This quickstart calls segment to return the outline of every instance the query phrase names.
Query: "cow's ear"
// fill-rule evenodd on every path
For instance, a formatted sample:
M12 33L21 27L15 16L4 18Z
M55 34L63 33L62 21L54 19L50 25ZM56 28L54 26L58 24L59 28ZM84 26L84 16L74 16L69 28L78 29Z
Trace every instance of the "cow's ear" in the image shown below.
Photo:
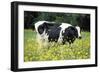
M44 29L43 25L40 25L38 28L39 35L40 33L41 35L44 31Z

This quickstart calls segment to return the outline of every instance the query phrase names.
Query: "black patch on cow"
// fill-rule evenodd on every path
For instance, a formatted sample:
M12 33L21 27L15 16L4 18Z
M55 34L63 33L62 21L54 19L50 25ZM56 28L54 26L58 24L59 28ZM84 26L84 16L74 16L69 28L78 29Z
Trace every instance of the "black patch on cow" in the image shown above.
M50 22L52 23L48 22L44 22L44 24L43 24L47 30L54 29L60 26L61 24L58 23L54 23Z
M43 24L38 27L38 31L41 35L45 30L45 33L49 33L47 32L50 31L60 26L62 24L56 23L54 23L50 22L52 23L48 22L44 22Z
M69 44L73 43L74 42L77 37L78 39L78 33L77 29L73 26L69 26L71 27L66 28L64 33L62 33L63 37L63 42L61 43L65 44L65 42L69 42Z
M49 37L48 38L49 42L57 42L60 34L61 28L62 27L55 27L57 28L52 28L49 32L48 30L48 35Z
M44 31L44 25L39 25L38 30L39 34L42 34Z

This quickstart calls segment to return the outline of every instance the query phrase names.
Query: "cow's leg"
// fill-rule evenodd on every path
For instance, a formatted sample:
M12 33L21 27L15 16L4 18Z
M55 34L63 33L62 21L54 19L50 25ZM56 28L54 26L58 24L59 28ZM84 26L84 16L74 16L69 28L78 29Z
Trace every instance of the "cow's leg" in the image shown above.
M65 41L63 41L62 43L64 46L65 42Z
M43 48L48 48L49 47L49 43L48 36L46 33L43 37Z
M73 46L73 42L75 41L71 40L69 42L69 48L71 48L72 50Z
M48 48L49 46L49 42L47 40L43 40L43 48Z
M37 34L37 45L38 49L41 49L43 46L43 40L40 35Z

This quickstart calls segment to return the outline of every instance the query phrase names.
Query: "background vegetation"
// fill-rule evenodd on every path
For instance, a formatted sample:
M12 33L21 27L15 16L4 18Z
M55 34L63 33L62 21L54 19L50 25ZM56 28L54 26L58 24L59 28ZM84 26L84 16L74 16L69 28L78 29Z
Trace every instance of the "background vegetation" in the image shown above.
M59 23L66 22L64 23L69 23L73 25L77 25L81 27L82 30L90 31L90 14L85 14L71 13L60 13L46 12L37 12L25 11L24 14L24 28L27 29L33 28L34 30L34 24L38 21L43 21L41 20L45 21L43 20L47 21L51 21Z
M57 60L65 60L82 59L86 59L90 58L90 15L88 14L84 14L68 13L56 13L40 12L33 12L25 11L24 14L24 60L25 62L32 61L40 61ZM81 35L82 33L82 38L81 40L77 39L75 41L72 45L71 48L68 44L62 45L60 45L56 43L51 43L50 42L49 47L45 48L44 47L40 48L37 47L39 46L36 40L36 33L34 29L34 23L41 20L54 21L58 23L62 22L69 23L73 25L77 25L81 27L82 30Z

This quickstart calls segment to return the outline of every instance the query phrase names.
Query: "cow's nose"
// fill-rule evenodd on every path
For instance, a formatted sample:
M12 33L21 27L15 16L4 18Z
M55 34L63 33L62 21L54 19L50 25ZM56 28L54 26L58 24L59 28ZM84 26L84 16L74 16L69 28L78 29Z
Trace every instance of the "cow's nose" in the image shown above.
M79 40L80 39L83 37L79 36Z

